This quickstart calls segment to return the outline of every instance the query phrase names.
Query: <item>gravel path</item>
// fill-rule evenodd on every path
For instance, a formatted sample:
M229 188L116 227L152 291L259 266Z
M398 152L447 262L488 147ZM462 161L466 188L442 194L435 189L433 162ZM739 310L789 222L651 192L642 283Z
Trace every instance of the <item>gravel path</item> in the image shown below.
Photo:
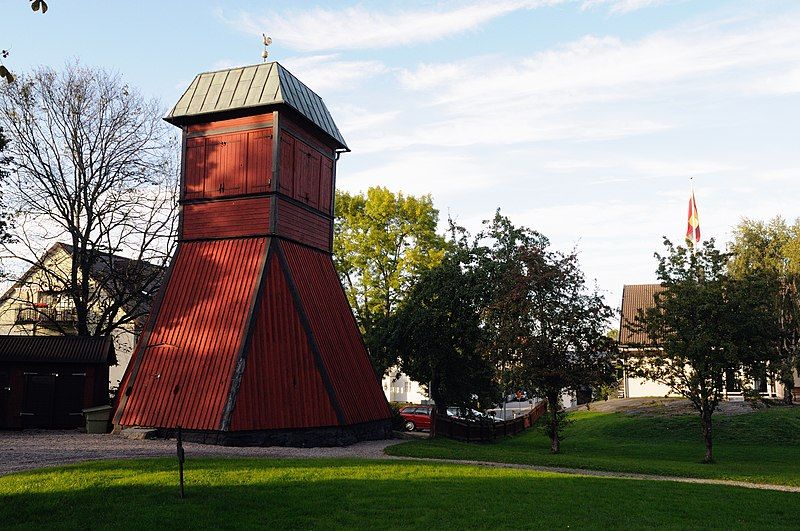
M667 476L648 474L606 471L560 467L556 467L480 461L431 458L393 457L397 459L419 461L427 461L454 464L471 465L488 467L516 469L595 477L657 481L733 486L753 489L789 492L800 492L800 487L795 486L755 483L732 480Z
M91 435L74 431L27 430L23 431L0 431L0 475L16 471L102 459L128 459L133 458L175 456L175 440L137 440L124 438L116 435ZM368 441L345 447L315 448L261 447L228 447L186 442L184 448L187 456L222 457L310 458L315 457L340 457L385 458L384 448L400 441L395 439L376 441Z
M175 441L159 439L145 440L128 439L117 435L91 435L74 431L28 430L24 431L0 431L0 476L17 471L95 460L140 458L145 457L170 457L175 455ZM528 470L597 477L721 485L767 490L791 492L800 492L800 487L793 486L761 484L741 481L680 477L556 467L463 460L400 457L388 456L383 452L386 447L401 442L397 439L361 442L347 447L312 448L266 447L228 447L186 442L184 446L187 457L253 457L276 458L357 458L418 461Z

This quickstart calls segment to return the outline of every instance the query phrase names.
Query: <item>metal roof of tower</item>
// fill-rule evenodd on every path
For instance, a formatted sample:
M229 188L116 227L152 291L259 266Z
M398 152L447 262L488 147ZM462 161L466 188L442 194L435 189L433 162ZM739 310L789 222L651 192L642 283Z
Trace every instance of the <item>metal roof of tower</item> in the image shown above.
M198 74L177 103L164 119L169 122L178 125L197 122L196 117L228 112L243 109L253 109L279 104L286 104L309 120L334 141L340 149L349 150L346 143L321 97L300 81L278 62L273 62Z

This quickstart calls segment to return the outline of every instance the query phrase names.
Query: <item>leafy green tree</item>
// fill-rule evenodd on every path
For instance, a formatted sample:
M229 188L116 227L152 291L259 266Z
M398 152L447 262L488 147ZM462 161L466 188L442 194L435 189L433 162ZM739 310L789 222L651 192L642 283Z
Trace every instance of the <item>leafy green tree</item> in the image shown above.
M774 288L774 297L780 313L778 318L781 333L780 350L780 362L771 367L777 375L784 388L784 400L788 403L792 403L795 371L800 371L800 297L797 292L800 281L800 220L790 225L778 216L767 222L744 219L735 228L730 249L732 256L730 263L730 272L736 278L743 278L749 275L763 275L772 281Z
M422 272L439 263L444 255L444 238L437 234L438 214L429 195L418 197L393 192L381 187L372 187L364 194L352 194L337 191L335 208L334 257L336 267L367 344L376 373L382 374L396 362L396 357L385 348L386 340L385 320L393 314L404 295Z
M485 332L483 349L485 355L496 367L498 383L505 397L523 387L517 376L519 339L524 333L524 321L522 317L527 310L524 290L516 283L521 272L520 250L534 248L544 249L548 242L541 234L523 227L516 227L498 210L492 219L484 221L484 230L476 236L471 249L476 269L483 290L481 298L482 322Z
M743 371L739 384L746 390L750 378L761 375L777 351L775 347L778 336L776 310L770 284L761 274L735 278L727 272L731 256L718 250L713 239L692 250L674 244L665 239L666 254L656 254L658 262L657 273L664 290L656 295L654 307L641 311L631 326L632 331L646 333L650 343L640 346L639 354L626 361L635 374L666 384L674 392L686 397L699 413L706 450L704 462L713 462L712 416L724 394L725 377L732 378Z
M494 362L505 394L514 389L525 389L534 395L548 399L547 431L551 441L551 452L559 453L565 416L561 402L563 392L586 386L598 387L613 381L614 372L612 362L616 348L614 341L606 335L608 321L614 313L596 290L588 290L575 253L565 254L552 250L548 239L539 233L523 227L516 227L498 211L493 219L485 222L485 229L478 237L473 251L482 290L482 325L485 333L484 346L486 356Z
M470 407L496 402L498 395L494 380L494 369L490 361L481 355L480 347L482 334L480 306L481 288L478 277L471 268L469 256L465 249L452 248L439 264L423 272L395 313L388 318L388 347L400 357L402 370L415 380L428 383L430 395L434 401L440 414L445 414L448 406Z

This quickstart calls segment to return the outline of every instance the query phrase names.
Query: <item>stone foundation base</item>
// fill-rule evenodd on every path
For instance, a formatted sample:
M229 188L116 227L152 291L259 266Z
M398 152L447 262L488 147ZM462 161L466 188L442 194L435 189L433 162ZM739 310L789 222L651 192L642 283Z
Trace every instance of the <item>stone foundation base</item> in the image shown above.
M226 446L272 446L295 447L322 447L347 446L360 441L392 438L392 428L390 419L386 419L347 426L244 431L210 431L182 430L183 441ZM155 428L158 436L166 438L174 438L177 430L170 428Z

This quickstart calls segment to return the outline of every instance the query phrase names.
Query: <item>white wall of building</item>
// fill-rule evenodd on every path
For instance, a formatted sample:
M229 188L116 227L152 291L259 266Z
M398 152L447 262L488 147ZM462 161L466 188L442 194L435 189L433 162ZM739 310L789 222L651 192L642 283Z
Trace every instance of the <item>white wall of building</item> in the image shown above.
M422 384L411 379L397 368L393 366L382 379L382 386L386 397L389 402L403 402L419 404L429 402L429 397Z
M624 382L625 388L625 398L653 397L677 397L680 396L672 392L669 386L650 380L638 377L626 377Z

